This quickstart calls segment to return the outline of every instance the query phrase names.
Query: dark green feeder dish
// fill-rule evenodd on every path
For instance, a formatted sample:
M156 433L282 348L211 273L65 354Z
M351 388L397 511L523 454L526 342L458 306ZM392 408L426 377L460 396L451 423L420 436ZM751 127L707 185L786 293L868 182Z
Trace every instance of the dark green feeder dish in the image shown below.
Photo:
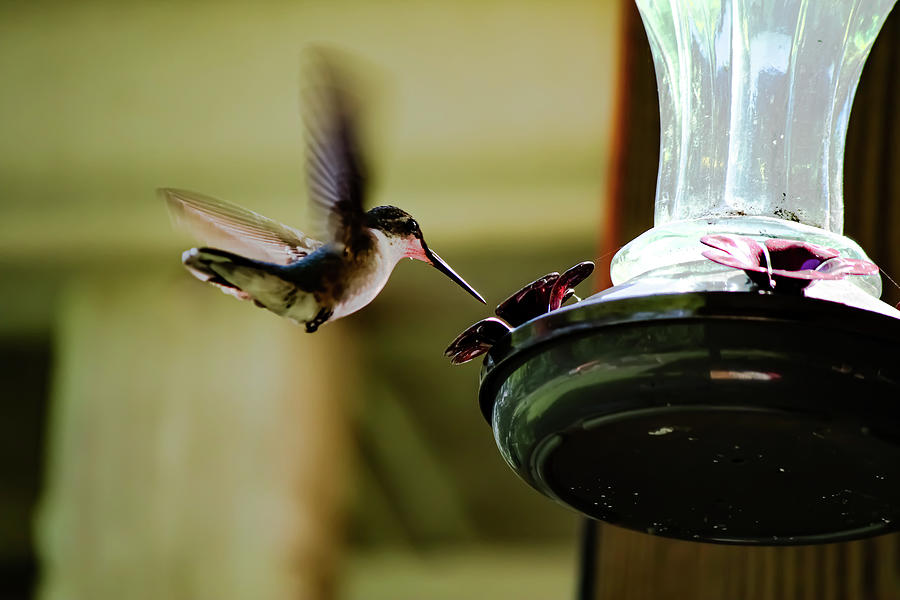
M699 291L612 299L605 293L535 319L517 328L488 352L482 372L480 404L506 462L533 488L584 515L635 530L684 540L753 545L794 545L848 540L895 531L900 523L900 319L839 303L800 296L741 292Z

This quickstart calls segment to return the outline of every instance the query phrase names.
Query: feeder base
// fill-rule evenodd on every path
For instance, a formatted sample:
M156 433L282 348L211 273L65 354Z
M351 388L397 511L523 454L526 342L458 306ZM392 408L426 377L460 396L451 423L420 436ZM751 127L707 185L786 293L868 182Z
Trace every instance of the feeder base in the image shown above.
M482 408L491 420L501 453L517 473L537 490L590 517L661 536L700 541L743 544L785 545L840 541L895 531L900 525L900 320L841 304L801 297L729 292L699 292L581 303L522 325L487 355L481 389Z

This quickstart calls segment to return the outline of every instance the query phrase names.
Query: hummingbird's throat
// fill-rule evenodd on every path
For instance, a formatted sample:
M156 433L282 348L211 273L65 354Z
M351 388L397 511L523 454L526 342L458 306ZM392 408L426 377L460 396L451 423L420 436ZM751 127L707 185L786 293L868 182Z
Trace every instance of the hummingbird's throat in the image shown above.
M431 264L433 264L433 262L424 248L421 241L415 238L403 241L404 256L411 259L418 260Z
M402 237L388 236L383 232L377 229L373 229L372 233L376 239L379 252L383 258L388 261L393 265L403 258L407 258L419 260L432 264L423 246L422 241L412 236L408 237Z

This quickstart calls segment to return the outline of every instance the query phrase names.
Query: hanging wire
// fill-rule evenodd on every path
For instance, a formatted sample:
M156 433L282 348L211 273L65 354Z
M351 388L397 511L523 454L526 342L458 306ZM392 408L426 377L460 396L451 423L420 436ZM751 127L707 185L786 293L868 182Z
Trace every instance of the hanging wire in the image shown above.
M882 275L884 275L893 285L899 289L900 289L900 284L897 283L884 269L879 266L879 269Z

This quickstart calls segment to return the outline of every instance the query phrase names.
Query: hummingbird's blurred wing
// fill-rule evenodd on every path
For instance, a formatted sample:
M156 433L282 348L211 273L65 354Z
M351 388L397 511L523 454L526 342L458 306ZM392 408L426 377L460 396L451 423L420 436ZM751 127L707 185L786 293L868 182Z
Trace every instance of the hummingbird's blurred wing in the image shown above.
M308 86L304 91L305 121L307 134L306 173L312 219L327 241L340 244L352 250L362 242L367 242L363 227L366 186L366 169L357 134L357 112L352 95L339 77L335 56L320 49L312 54L312 67L309 71Z
M322 243L305 236L302 232L244 208L189 191L167 188L158 191L166 201L175 223L190 232L206 245L230 251L252 259L284 265L293 263L317 249Z

